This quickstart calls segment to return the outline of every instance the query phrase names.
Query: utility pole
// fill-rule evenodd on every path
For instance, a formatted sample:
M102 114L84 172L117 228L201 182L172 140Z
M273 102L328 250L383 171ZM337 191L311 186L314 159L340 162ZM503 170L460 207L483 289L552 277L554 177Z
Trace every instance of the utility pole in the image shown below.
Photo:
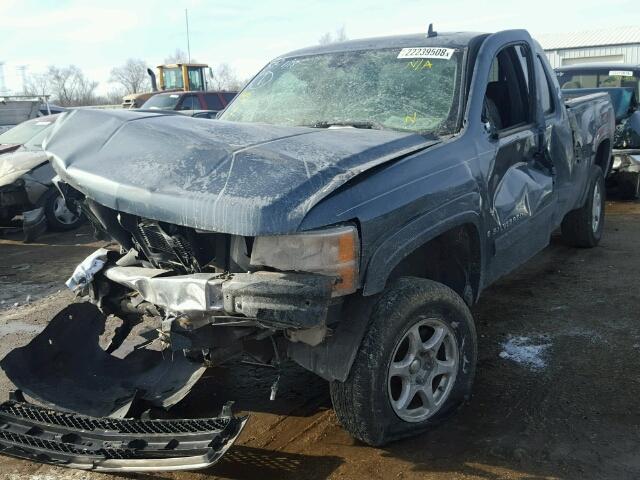
M7 93L5 81L4 72L5 61L0 61L0 94L5 94Z
M185 9L185 15L186 29L187 39L188 59L188 63L190 63L191 62L190 47L189 28L188 15L188 9Z
M20 74L22 85L22 92L25 93L27 81L26 73L28 66L29 65L19 65L18 67L17 65L17 69Z

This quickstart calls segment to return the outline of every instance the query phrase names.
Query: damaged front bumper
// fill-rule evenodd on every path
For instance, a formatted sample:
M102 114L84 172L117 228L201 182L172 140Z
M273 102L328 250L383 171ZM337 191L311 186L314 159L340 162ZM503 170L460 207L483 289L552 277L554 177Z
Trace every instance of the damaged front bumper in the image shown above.
M612 154L613 159L612 166L612 172L615 173L617 172L640 173L640 149L613 149Z
M135 267L114 266L106 268L102 273L109 280L138 292L145 301L170 312L178 312L182 314L239 315L276 328L312 328L324 323L329 306L334 278L322 275L293 273L265 272L220 274L206 273L167 276L168 270Z
M235 440L246 420L224 415L222 419L158 421L127 420L135 405L167 409L184 398L209 366L221 364L241 353L244 345L253 345L281 330L294 342L318 343L324 336L335 278L316 274L272 272L176 274L172 271L128 264L127 257L101 248L79 265L66 285L79 293L88 293L91 301L72 303L56 315L41 333L24 346L13 350L0 362L0 367L19 390L45 408L19 403L0 405L0 453L78 468L100 470L174 470L206 467L216 461ZM272 337L266 344L275 351L266 354L258 346L258 358L273 356L279 362L278 343ZM198 426L195 432L180 429L190 425Z
M40 407L21 401L12 400L0 405L0 452L15 457L79 469L109 472L190 470L205 468L217 462L234 442L244 427L247 419L231 416L227 410L218 418L167 420L143 420L100 418L89 417Z

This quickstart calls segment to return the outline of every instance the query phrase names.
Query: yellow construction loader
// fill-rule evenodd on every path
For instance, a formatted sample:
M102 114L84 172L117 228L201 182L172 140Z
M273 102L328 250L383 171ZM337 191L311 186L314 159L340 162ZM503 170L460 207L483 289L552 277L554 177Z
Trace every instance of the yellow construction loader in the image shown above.
M139 108L144 102L157 93L175 91L203 91L207 90L206 79L207 70L210 76L211 72L207 64L185 63L157 65L158 76L150 69L146 69L151 79L152 92L136 93L130 94L123 97L122 108Z

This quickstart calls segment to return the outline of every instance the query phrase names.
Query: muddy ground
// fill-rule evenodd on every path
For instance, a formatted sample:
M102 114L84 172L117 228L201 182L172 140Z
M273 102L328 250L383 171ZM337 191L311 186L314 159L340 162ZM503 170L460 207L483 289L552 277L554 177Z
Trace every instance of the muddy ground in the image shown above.
M574 479L640 479L640 289L637 276L640 269L640 203L609 203L605 238L598 249L570 250L554 237L552 245L525 266L487 290L474 310L479 336L479 361L474 394L469 404L452 419L432 432L376 450L353 440L340 428L331 407L326 383L292 365L280 385L280 397L273 402L267 401L273 374L268 370L240 367L213 370L172 413L195 416L216 415L225 399L237 399L236 408L252 415L238 442L219 464L203 472L123 476L90 474L0 457L0 478L48 478L251 479L381 479L530 479L551 478ZM22 245L17 237L0 239L0 350L0 355L26 342L72 297L61 285L77 262L98 246L86 230L59 235L47 235L34 245ZM5 377L0 375L0 388L4 398L11 385Z

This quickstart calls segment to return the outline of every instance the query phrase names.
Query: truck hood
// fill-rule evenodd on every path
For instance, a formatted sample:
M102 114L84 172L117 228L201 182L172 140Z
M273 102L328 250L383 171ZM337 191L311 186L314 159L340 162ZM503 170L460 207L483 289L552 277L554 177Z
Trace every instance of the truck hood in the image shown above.
M110 208L146 218L207 230L249 236L295 232L307 212L323 198L352 178L373 167L426 148L439 142L419 135L398 132L350 128L328 129L289 127L190 118L149 112L78 110L65 114L56 124L45 146L54 168L62 180L95 201Z
M42 151L25 151L21 150L0 156L0 187L11 184L19 178L33 169L47 161L47 154Z

